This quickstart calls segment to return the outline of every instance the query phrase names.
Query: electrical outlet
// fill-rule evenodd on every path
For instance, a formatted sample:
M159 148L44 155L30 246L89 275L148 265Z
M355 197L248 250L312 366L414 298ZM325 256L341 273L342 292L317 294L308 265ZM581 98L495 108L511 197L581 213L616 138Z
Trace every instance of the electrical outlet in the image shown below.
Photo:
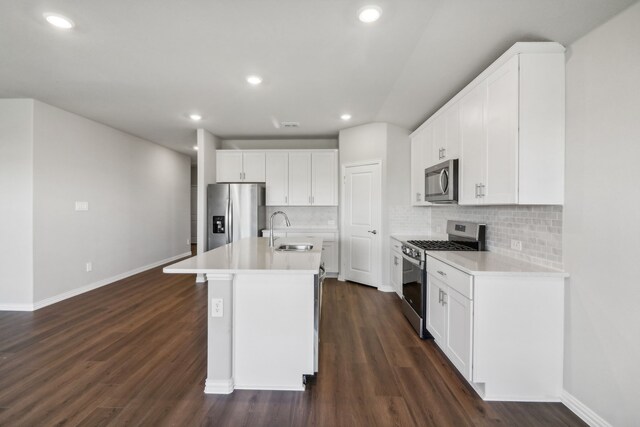
M513 240L512 238L511 243L511 249L518 251L522 251L522 242L518 240Z
M89 206L88 202L80 201L76 201L75 204L75 210L78 211L87 211L89 210Z
M223 299L215 298L213 299L212 300L212 317L223 317Z
M92 262L87 262L86 265L86 272L91 272L92 270Z

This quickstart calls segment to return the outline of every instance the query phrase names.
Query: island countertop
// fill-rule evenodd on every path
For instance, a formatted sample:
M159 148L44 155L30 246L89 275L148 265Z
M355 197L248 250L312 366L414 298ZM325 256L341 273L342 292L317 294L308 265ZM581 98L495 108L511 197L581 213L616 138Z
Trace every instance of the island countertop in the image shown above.
M300 252L279 251L269 247L269 237L253 237L243 239L212 250L168 266L162 270L166 273L188 274L239 273L284 273L317 274L321 262L322 238L276 238L275 246L286 243L302 243L314 245L310 251Z

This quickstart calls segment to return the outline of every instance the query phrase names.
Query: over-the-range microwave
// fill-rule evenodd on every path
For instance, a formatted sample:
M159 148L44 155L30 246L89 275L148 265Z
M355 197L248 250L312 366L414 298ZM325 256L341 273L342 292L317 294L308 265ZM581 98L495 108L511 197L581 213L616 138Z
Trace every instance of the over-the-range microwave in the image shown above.
M425 201L433 203L457 203L458 199L458 159L452 159L425 169Z

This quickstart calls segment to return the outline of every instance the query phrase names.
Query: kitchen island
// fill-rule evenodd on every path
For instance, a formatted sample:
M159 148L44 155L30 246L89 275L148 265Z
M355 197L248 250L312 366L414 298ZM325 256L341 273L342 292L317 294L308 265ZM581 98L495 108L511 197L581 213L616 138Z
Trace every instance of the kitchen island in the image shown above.
M317 368L321 283L319 279L322 243L322 238L303 239L285 238L277 239L275 247L286 244L304 243L313 246L309 251L281 251L269 247L269 239L256 237L243 239L163 268L165 273L184 274L205 274L208 282L208 318L207 375L204 393L227 394L236 389L275 390L304 390L305 376L315 374Z

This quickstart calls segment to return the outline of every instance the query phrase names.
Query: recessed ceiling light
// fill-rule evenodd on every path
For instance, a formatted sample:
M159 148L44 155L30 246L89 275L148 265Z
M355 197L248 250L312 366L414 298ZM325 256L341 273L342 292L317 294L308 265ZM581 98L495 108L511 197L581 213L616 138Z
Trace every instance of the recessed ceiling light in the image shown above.
M190 114L189 117L192 121L198 121L202 120L202 116L199 114L193 113L195 114Z
M382 11L381 7L375 6L365 6L358 12L358 17L361 22L367 23L371 23L376 21L380 18Z
M347 121L351 119L352 116L349 114L343 114L339 117L344 121Z
M247 82L252 85L258 85L262 82L262 78L259 76L253 75L246 77Z
M198 150L198 146L193 146L193 150L197 151Z
M70 19L61 15L49 13L42 14L48 23L56 27L62 29L70 29L75 26L74 22Z

